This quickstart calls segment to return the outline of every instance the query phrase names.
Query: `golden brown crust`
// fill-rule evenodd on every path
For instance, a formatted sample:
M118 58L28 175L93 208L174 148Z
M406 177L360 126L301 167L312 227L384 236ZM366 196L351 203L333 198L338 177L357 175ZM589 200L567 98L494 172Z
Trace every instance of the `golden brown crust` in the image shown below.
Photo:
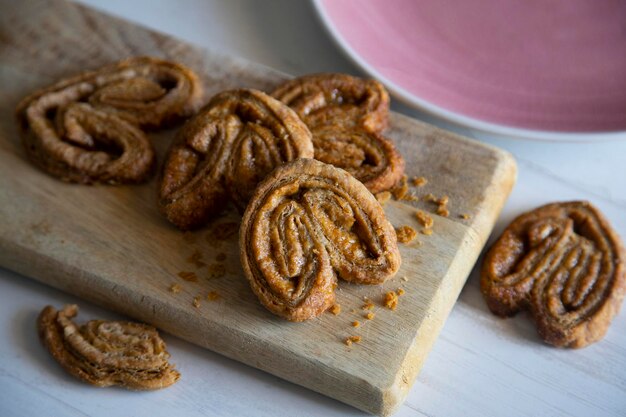
M316 159L345 169L365 184L372 193L388 190L402 177L404 170L404 162L390 140L380 134L388 124L389 96L382 84L374 80L364 80L344 74L315 74L287 81L271 94L294 109L312 132Z
M176 137L169 151L163 170L159 193L161 210L168 219L181 229L189 229L201 226L221 210L228 200L232 200L240 209L244 209L257 184L268 173L278 165L302 157L313 157L313 148L309 130L291 109L260 91L242 89L223 92L215 96L201 112L185 124Z
M81 380L100 387L116 385L135 390L152 390L170 386L180 378L180 374L168 363L169 356L165 344L153 327L143 324L128 322L92 320L79 327L70 320L77 315L78 309L77 305L67 305L59 312L50 306L45 307L39 316L37 324L41 341L59 364L68 372Z
M22 139L27 155L32 162L50 174L68 182L88 183L135 183L147 180L152 170L155 159L153 148L142 128L159 128L190 115L198 108L203 93L195 73L180 64L149 57L139 57L118 62L95 71L85 72L38 91L23 99L17 107L16 114Z
M621 241L602 214L588 202L551 203L519 216L507 228L486 255L482 268L481 289L489 307L493 313L502 316L511 316L524 309L530 310L536 322L539 334L547 342L556 346L580 348L599 340L603 337L612 319L619 311L626 289L625 252Z
M319 315L334 303L336 276L355 283L380 284L395 274L401 262L394 229L387 220L381 206L365 186L345 171L312 159L299 159L276 169L259 185L244 214L240 230L240 253L244 271L253 291L265 307L275 314L293 321L302 321Z

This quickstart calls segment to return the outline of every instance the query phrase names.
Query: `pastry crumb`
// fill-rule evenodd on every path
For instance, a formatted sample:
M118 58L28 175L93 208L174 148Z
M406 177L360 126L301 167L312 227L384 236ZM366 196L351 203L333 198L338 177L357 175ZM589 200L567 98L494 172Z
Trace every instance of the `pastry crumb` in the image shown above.
M388 191L384 191L377 193L375 196L378 201L381 205L385 205L391 198L392 194Z
M210 280L219 278L223 277L226 273L226 269L224 264L220 263L215 263L208 265L207 269L208 271L208 279Z
M431 193L430 193L425 196L424 195L424 200L428 202L436 202L437 200L437 198Z
M338 304L334 304L334 305L330 307L329 311L334 315L339 315L341 312L341 306Z
M443 217L448 217L450 213L449 212L449 211L445 206L441 205L437 207L436 214L437 214Z
M358 327L360 326L360 322L358 321L354 321L351 323L352 327Z
M398 296L396 292L390 291L385 294L384 304L385 306L386 307L392 310L396 310L398 302Z
M408 194L404 199L408 201L418 202L420 198L412 194Z
M344 340L344 342L347 346L351 346L353 343L357 343L361 342L361 336L350 336Z
M220 295L217 291L213 290L211 291L209 291L206 298L208 299L206 300L213 301L217 300L221 297Z
M411 227L406 225L405 225L398 228L396 228L396 232L397 238L400 243L408 243L415 239L417 235L417 231Z
M433 226L434 222L433 218L428 214L421 210L417 210L415 214L415 216L419 223L426 228L430 228Z
M180 293L181 289L181 287L179 284L175 283L174 283L169 287L169 291L175 294L176 294Z
M192 264L198 268L200 268L206 265L206 264L202 259L202 255L200 251L196 249L187 259L187 263L188 262Z
M412 180L412 184L415 186L420 187L425 186L428 182L428 181L425 177L421 176L419 177L414 177Z
M405 290L403 288L399 288L396 290L396 294L399 296L401 296L405 294Z
M371 300L367 299L364 299L365 302L361 308L364 310L370 310L374 308L375 306L375 305Z
M406 282L408 281L408 277L406 276L402 276L401 279L402 281Z
M467 220L471 218L472 217L468 214L463 213L465 214L461 214L458 216L462 219Z
M178 273L178 275L179 277L186 281L193 282L197 282L198 280L198 278L195 272L186 271L182 271Z
M192 304L195 308L199 308L200 306L200 297L196 296L198 297L194 297Z
M404 175L397 185L391 191L391 192L396 200L400 200L404 198L408 192L407 176L405 175Z
M433 234L433 229L427 228L422 230L421 229L421 233L425 235L429 236Z
M375 313L371 312L368 312L364 317L368 320L373 320L375 316Z
M449 201L449 197L446 195L445 195L435 201L439 205L443 205L443 206L447 205Z

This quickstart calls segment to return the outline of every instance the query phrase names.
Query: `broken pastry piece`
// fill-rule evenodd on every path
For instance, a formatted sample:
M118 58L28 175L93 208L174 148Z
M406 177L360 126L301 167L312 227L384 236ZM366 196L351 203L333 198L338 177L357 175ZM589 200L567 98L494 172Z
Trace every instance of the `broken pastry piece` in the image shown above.
M345 74L317 74L297 78L286 82L277 88L272 95L295 110L298 115L311 130L315 152L315 159L345 169L366 185L373 194L393 188L404 173L404 161L390 140L380 134L387 127L389 108L389 95L381 84L374 80L365 80Z
M79 327L72 320L77 314L79 308L75 305L66 305L60 312L49 306L45 307L39 316L37 326L41 341L59 364L72 375L95 386L104 387L116 385L135 390L150 390L164 388L173 384L180 378L180 374L168 362L169 356L165 344L154 327L142 324L130 322L92 320Z
M309 130L292 110L277 100L259 91L242 89L223 92L215 96L201 112L186 123L178 133L169 151L163 170L159 191L160 209L167 219L181 229L191 229L201 226L222 210L230 199L243 211L258 182L277 166L294 159L313 156L313 147Z
M334 304L337 277L355 283L380 284L398 272L401 261L393 226L389 223L381 206L365 186L345 171L312 159L300 159L277 168L258 187L245 212L240 230L240 254L245 275L253 291L265 307L273 313L292 321L302 321L319 315Z
M191 70L177 63L149 57L139 57L121 61L95 71L85 72L38 91L23 99L16 109L18 126L28 158L36 165L48 173L65 181L88 184L93 183L136 183L146 181L152 172L155 161L154 149L143 129L157 129L189 116L195 112L201 103L202 91L199 80Z
M612 319L619 311L626 289L625 253L621 241L602 214L589 202L567 202L549 204L519 216L506 229L487 254L482 267L481 290L491 311L502 317L511 316L522 310L529 310L534 318L539 334L546 342L559 347L580 348L600 340L604 335Z

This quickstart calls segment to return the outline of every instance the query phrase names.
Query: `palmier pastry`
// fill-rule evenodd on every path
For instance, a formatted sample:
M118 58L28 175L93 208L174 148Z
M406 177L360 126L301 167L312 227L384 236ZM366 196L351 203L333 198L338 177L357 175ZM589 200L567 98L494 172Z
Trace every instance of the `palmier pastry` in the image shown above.
M27 155L32 162L50 174L68 182L89 183L133 183L145 181L151 172L155 159L153 148L142 128L156 129L193 114L199 106L202 98L201 86L195 74L187 68L176 63L148 57L140 57L125 60L98 70L83 73L38 91L22 100L16 111L21 136Z
M345 169L365 184L372 193L377 193L391 188L401 178L404 171L404 161L389 140L380 134L388 124L389 96L383 86L375 80L364 80L344 74L319 74L301 77L288 81L275 90L272 95L294 109L312 132L316 159Z
M583 347L602 338L614 316L618 313L626 288L626 274L624 264L624 249L619 238L599 211L588 202L552 203L521 215L511 223L487 254L482 269L481 288L490 310L500 316L510 316L524 309L529 309L535 320L539 334L548 343L561 347Z
M165 344L158 334L157 330L150 326L131 322L93 320L79 327L72 320L77 314L79 308L75 305L66 305L60 312L49 306L45 307L39 316L37 325L41 341L55 359L69 373L86 382L101 387L116 385L135 390L149 390L162 388L172 385L180 378L180 374L168 363L169 356Z
M199 114L185 124L176 137L170 149L164 166L160 189L160 208L168 219L181 229L189 229L203 225L210 218L221 210L229 198L243 211L258 182L278 165L303 157L313 157L313 149L310 133L306 126L289 107L259 91L242 89L223 92L215 96Z
M265 307L273 313L292 321L302 321L319 315L333 304L337 277L356 283L379 284L396 274L401 262L395 232L379 203L363 184L345 171L312 159L301 159L279 167L260 184L245 211L240 230L240 254L244 271L253 291Z

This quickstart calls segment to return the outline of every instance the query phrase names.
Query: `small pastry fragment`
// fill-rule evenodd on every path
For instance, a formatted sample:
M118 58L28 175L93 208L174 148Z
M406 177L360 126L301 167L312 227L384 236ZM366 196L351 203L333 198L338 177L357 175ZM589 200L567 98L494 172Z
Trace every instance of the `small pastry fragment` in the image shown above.
M39 336L43 344L61 366L72 375L95 386L104 387L115 385L134 390L150 390L163 388L172 385L180 378L180 374L168 362L169 356L165 344L154 327L131 322L92 320L79 327L72 320L77 314L79 308L75 305L67 305L60 312L49 306L45 307L39 316L37 324Z
M548 204L517 217L506 229L487 254L483 264L481 278L481 290L489 307L494 314L504 317L513 315L522 310L529 310L534 318L538 332L545 342L560 347L580 348L600 340L604 335L612 319L619 311L626 289L626 272L624 264L626 257L622 243L605 218L591 203L582 201Z
M260 91L243 89L223 92L213 97L201 112L186 123L178 133L167 155L159 188L159 201L160 209L167 219L181 229L190 229L200 227L222 210L230 199L243 211L258 182L277 166L299 158L308 158L314 156L310 133L306 126L290 108Z
M16 110L18 126L28 158L36 165L48 173L64 181L88 184L95 183L136 183L146 181L152 172L155 161L154 149L143 129L157 129L189 116L200 106L202 91L198 78L191 70L177 63L149 57L139 57L121 61L95 71L85 72L33 93L20 102Z
M317 316L334 304L337 277L356 283L371 284L381 283L395 274L400 267L400 256L393 227L388 221L381 206L365 186L345 171L312 159L301 159L279 167L259 185L244 214L240 231L240 253L244 271L253 291L265 307L273 313L292 321L301 321Z
M315 152L315 159L345 169L366 185L373 194L390 189L398 182L404 171L404 161L397 151L390 140L380 134L388 125L389 97L382 84L374 80L365 80L345 74L317 74L300 77L286 82L277 88L272 95L296 111L312 132Z

